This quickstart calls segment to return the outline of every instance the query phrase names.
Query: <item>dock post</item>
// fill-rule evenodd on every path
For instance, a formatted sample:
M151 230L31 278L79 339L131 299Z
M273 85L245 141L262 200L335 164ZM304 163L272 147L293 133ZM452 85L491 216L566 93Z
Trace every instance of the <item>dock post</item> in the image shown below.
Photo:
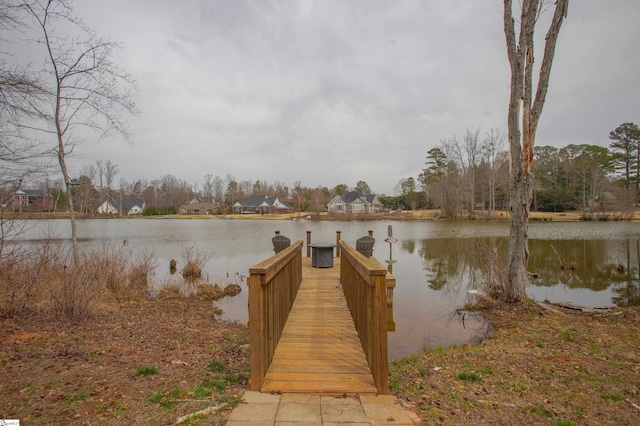
M336 231L336 257L340 258L340 247L339 243L341 239L341 231Z
M306 257L311 257L311 250L310 246L311 242L311 231L306 231L307 237L306 253Z
M275 231L275 235L277 236L280 235L280 231Z
M368 233L369 236L372 237L373 237L373 230L369 230Z

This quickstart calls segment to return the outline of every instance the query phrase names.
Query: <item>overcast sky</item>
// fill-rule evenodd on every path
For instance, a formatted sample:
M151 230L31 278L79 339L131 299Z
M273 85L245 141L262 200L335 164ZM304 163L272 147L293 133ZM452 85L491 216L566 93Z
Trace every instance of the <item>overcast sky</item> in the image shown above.
M423 169L427 151L448 137L481 127L483 136L491 127L506 131L509 76L502 21L501 0L337 1L83 0L75 2L75 13L99 34L124 44L117 60L137 81L140 89L136 96L142 115L129 120L134 142L131 146L117 138L83 143L71 165L75 171L97 160L110 160L120 166L119 178L152 180L168 173L202 187L203 175L233 176L238 180L280 181L290 186L296 180L309 187L367 182L374 192L392 194L400 178L415 177ZM595 144L609 146L608 133L624 121L640 122L640 0L572 0L559 38L548 96L538 130L537 145ZM538 29L540 42L547 29Z

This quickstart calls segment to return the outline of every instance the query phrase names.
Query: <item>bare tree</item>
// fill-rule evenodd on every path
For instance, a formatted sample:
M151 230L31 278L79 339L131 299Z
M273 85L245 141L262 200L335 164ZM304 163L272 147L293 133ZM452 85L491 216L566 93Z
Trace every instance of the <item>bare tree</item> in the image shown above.
M224 191L224 180L220 177L216 175L213 179L212 186L212 190L213 196L217 203L221 203L223 201Z
M20 65L12 63L14 59L10 53L6 51L7 46L13 45L15 40L7 37L10 33L23 35L24 23L24 16L20 13L21 9L11 1L4 0L0 2L0 76L0 192L3 204L7 197L22 186L22 182L41 172L46 172L46 158L48 154L38 141L22 133L20 125L24 122L38 117L38 111L34 106L44 99L45 93L38 75L30 72L27 65Z
M537 88L534 95L533 71L534 67L534 30L541 11L550 5L551 1L539 0L521 0L520 32L517 40L511 0L504 0L504 26L509 64L511 69L510 98L508 110L508 136L511 163L510 176L510 205L511 223L509 245L508 278L504 288L507 301L516 302L525 299L526 269L529 256L528 245L528 221L534 181L532 175L535 135L547 93L551 68L560 29L568 10L568 0L557 0L554 4L555 10L546 37L543 57L537 81ZM522 122L519 121L522 112Z
M208 202L212 202L213 198L213 177L211 174L207 174L204 176L203 193L203 201Z
M102 138L115 132L128 141L130 137L124 117L138 112L131 95L131 90L136 84L129 75L112 62L111 57L120 47L117 43L101 38L74 16L72 8L67 0L26 0L21 5L33 22L39 34L38 45L43 47L44 69L39 75L48 99L40 104L38 110L45 119L44 125L35 125L30 128L55 137L56 142L54 150L62 173L68 198L72 232L72 247L75 260L78 256L75 214L72 193L72 184L67 165L67 158L79 142L78 129L83 128L91 129ZM60 28L70 25L80 34L74 37L61 35Z
M302 202L304 195L304 188L302 185L301 181L295 181L293 184L293 188L295 199L296 197L297 203L298 217L300 217L302 208Z
M79 178L74 180L74 195L78 197L80 204L79 208L80 212L85 213L90 212L91 198L95 189L93 185L93 180L95 179L96 169L92 164L82 167Z
M483 157L488 166L487 169L488 205L489 217L493 219L496 206L495 202L496 188L496 181L498 170L498 165L497 158L498 154L502 149L505 139L505 135L497 129L491 129L486 135L482 143L481 149Z
M112 187L115 181L117 175L119 171L119 166L113 163L108 159L104 164L104 179L106 187L102 188L106 193L108 197L112 196L111 192L113 188Z

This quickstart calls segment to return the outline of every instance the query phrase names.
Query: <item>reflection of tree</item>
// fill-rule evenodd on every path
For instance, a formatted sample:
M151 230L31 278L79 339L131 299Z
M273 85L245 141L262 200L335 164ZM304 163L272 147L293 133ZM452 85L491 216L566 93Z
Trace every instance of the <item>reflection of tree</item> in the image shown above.
M529 247L531 255L528 270L538 275L530 284L537 286L548 287L563 285L572 289L585 288L595 291L602 291L609 288L618 295L612 301L619 305L640 304L640 290L638 282L638 260L640 249L631 250L627 240L623 246L620 241L610 240L529 240ZM488 237L486 238L451 238L425 239L420 241L418 253L424 260L424 268L429 288L434 290L457 291L475 287L474 280L487 279L489 262L498 262L506 257L507 238ZM416 240L404 240L402 244L402 249L412 253L416 244ZM495 249L497 255L490 259L485 254L490 249ZM619 272L620 264L625 273Z
M640 286L637 273L635 276L631 275L628 275L628 279L624 282L612 283L612 292L616 294L616 296L612 297L612 302L618 306L640 306Z
M453 285L454 289L459 289L465 277L465 271L469 272L468 264L470 263L468 250L463 249L465 245L469 245L469 240L465 239L448 238L446 239L429 239L422 240L422 245L418 252L420 256L426 260L424 268L430 288L434 290L442 290L448 282ZM447 289L452 291L452 286L448 286Z
M402 240L401 245L403 250L407 251L408 253L413 254L415 251L416 241L413 239L409 239L405 240Z
M533 283L537 286L549 287L562 284L570 288L586 288L596 291L606 290L613 283L617 282L621 279L616 271L616 264L619 260L614 261L619 250L619 242L604 240L529 240L529 246L531 257L529 263L529 270L537 274L539 278ZM557 250L553 250L552 245Z
M636 306L640 305L640 240L634 240L636 256L635 263L638 267L637 269L632 266L633 262L632 259L630 239L626 241L626 265L618 265L616 271L622 280L612 284L613 288L612 291L618 295L611 298L613 302L619 306Z
M429 284L429 288L438 291L445 287L447 283L447 279L448 275L446 271L446 266L442 259L432 261L429 269L425 268L428 271L427 276L427 281Z

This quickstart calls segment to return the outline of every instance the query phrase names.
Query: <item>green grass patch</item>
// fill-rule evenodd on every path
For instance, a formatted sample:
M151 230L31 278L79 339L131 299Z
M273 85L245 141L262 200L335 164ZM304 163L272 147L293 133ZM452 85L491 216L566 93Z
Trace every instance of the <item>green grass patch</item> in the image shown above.
M193 393L195 397L199 397L199 398L208 396L212 394L214 390L220 392L227 388L227 382L223 380L215 379L213 380L205 381L198 385L193 389Z
M563 340L567 342L572 342L574 339L574 332L570 330L560 330L559 333L559 337Z
M567 419L559 419L554 422L554 426L578 426L578 424L574 422Z
M614 402L618 402L622 400L622 396L618 393L614 393L602 392L597 394L602 398Z
M171 409L176 407L179 400L187 397L188 392L182 389L176 388L172 390L167 392L158 392L154 393L149 397L149 401L153 403L158 404L165 409Z
M66 396L62 401L64 404L69 405L76 403L74 402L82 401L87 399L91 396L90 392L86 391L76 393Z
M154 366L142 366L137 369L136 374L137 375L147 376L148 375L154 375L159 373L158 368Z
M479 370L479 372L484 376L489 376L493 374L493 372L491 368L490 367L486 367Z
M537 406L530 406L526 408L526 411L537 415L541 417L551 417L553 416L553 412L543 407Z
M456 377L459 380L463 381L467 381L476 383L482 381L482 377L481 377L474 373L470 373L465 372L457 374Z
M234 408L238 406L241 402L237 395L221 395L215 399L221 403L226 403L229 407Z
M234 374L226 374L221 377L224 380L229 383L240 383L244 382L248 380L248 375L244 373L238 373Z
M234 383L239 380L246 380L246 375L240 373L238 374L217 376L210 380L204 381L191 389L181 389L177 388L163 392L154 392L148 399L149 402L156 404L163 408L168 409L174 408L181 399L190 398L200 399L209 397L213 394L225 391L230 383ZM219 401L227 397L219 396L215 399ZM237 401L237 396L234 397Z
M207 367L208 370L214 372L224 372L226 371L226 367L224 363L217 361L212 361Z

